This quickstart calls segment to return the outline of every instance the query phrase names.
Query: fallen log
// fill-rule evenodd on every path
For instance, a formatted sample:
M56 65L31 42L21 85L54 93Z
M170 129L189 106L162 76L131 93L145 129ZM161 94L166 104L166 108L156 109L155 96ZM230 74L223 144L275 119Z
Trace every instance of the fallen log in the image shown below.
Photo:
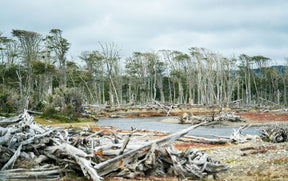
M178 139L179 141L188 142L204 143L209 144L225 144L230 142L230 140L228 139L219 138L217 139L209 138L194 136L189 135L191 136L188 136L184 138L180 138Z
M12 180L10 179L17 180L15 179L19 180L36 179L59 179L64 171L64 170L57 166L52 166L52 167L48 165L45 165L39 168L27 169L22 168L12 169L1 171L0 172L0 180ZM65 172L66 172L70 171L66 169Z
M241 156L247 156L253 154L265 153L269 150L274 150L278 147L274 146L259 146L257 147L249 147L241 148L240 150L242 151Z
M17 123L18 122L22 120L23 119L19 116L15 116L10 118L5 118L1 120L0 121L0 126L5 127L8 125Z
M44 112L40 112L29 110L27 110L28 113L33 114L42 115L43 113Z

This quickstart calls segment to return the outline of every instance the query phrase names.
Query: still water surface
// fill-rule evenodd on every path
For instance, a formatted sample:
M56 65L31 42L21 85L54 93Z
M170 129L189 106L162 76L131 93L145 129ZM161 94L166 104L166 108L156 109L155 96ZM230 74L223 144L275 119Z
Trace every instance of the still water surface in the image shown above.
M144 118L125 118L101 119L96 123L103 126L113 126L122 129L131 129L131 127L139 129L153 130L164 131L172 133L176 132L189 127L192 125L187 124L165 123L159 121L168 117L146 117ZM210 126L206 126L204 127L199 127L189 132L189 135L202 136L210 137L211 135L224 136L229 136L233 133L233 128L236 129L240 128L238 127L230 127ZM258 134L258 130L255 128L249 128L245 130L244 130L242 134L244 135L247 134Z

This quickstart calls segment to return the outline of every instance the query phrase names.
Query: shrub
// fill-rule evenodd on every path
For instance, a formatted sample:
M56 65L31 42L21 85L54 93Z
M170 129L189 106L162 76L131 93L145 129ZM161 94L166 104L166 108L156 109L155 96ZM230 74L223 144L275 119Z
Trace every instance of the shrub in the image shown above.
M78 117L79 115L82 111L83 110L82 105L84 100L84 96L79 88L72 88L60 87L55 89L55 94L51 97L50 95L48 98L47 102L51 103L48 105L55 107L60 107L60 111L66 116L73 117Z
M44 111L42 115L42 117L53 117L56 113L57 115L57 112L54 107L50 106L48 107L44 110Z
M9 87L5 87L0 85L0 113L5 116L8 114L14 113L20 109L22 108L23 110L23 99L21 99L19 94L17 94L17 90L12 89L14 88Z

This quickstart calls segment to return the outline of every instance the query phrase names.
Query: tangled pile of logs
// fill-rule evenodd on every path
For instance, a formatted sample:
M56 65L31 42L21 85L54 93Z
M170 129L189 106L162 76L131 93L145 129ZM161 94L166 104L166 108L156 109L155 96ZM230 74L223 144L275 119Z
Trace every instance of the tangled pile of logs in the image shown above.
M132 178L154 176L159 177L164 177L168 176L186 178L186 177L199 178L203 178L209 175L216 176L217 173L228 170L226 165L214 160L207 154L191 148L181 151L174 149L173 142L194 129L207 123L202 123L158 139L150 140L151 134L137 136L137 130L127 133L105 133L101 130L96 132L88 129L83 130L55 128L48 126L41 125L33 121L33 117L25 110L23 114L9 119L4 119L0 120L0 168L0 180L17 179L55 179L60 178L70 173L81 173L89 179L96 180L101 180L106 177L119 177Z
M209 122L213 121L216 123L218 123L222 121L227 121L234 122L241 121L240 116L234 114L236 113L232 112L226 112L222 110L222 111L217 114L212 114L212 116L205 116L207 115L198 116L191 114L184 113L180 116L179 117L179 123L182 124L198 124L202 122Z
M269 126L260 130L260 138L265 141L267 142L271 142L276 143L284 142L288 141L288 128L286 128L282 127L277 124L276 124Z

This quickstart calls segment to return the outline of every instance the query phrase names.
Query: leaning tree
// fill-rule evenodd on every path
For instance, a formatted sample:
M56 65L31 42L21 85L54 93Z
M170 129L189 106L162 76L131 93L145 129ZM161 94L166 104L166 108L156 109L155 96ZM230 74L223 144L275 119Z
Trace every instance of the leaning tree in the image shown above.
M12 35L17 38L20 44L20 54L23 59L24 65L26 66L27 70L27 94L29 94L31 89L32 89L32 61L36 60L39 58L40 50L40 44L42 40L42 36L38 33L30 31L22 30L12 30Z
M62 35L62 30L58 29L51 29L48 36L46 38L47 42L48 40L49 47L52 51L54 54L55 59L59 62L60 74L61 72L60 81L60 85L62 86L66 86L66 55L70 47L70 44L67 39L63 38Z

